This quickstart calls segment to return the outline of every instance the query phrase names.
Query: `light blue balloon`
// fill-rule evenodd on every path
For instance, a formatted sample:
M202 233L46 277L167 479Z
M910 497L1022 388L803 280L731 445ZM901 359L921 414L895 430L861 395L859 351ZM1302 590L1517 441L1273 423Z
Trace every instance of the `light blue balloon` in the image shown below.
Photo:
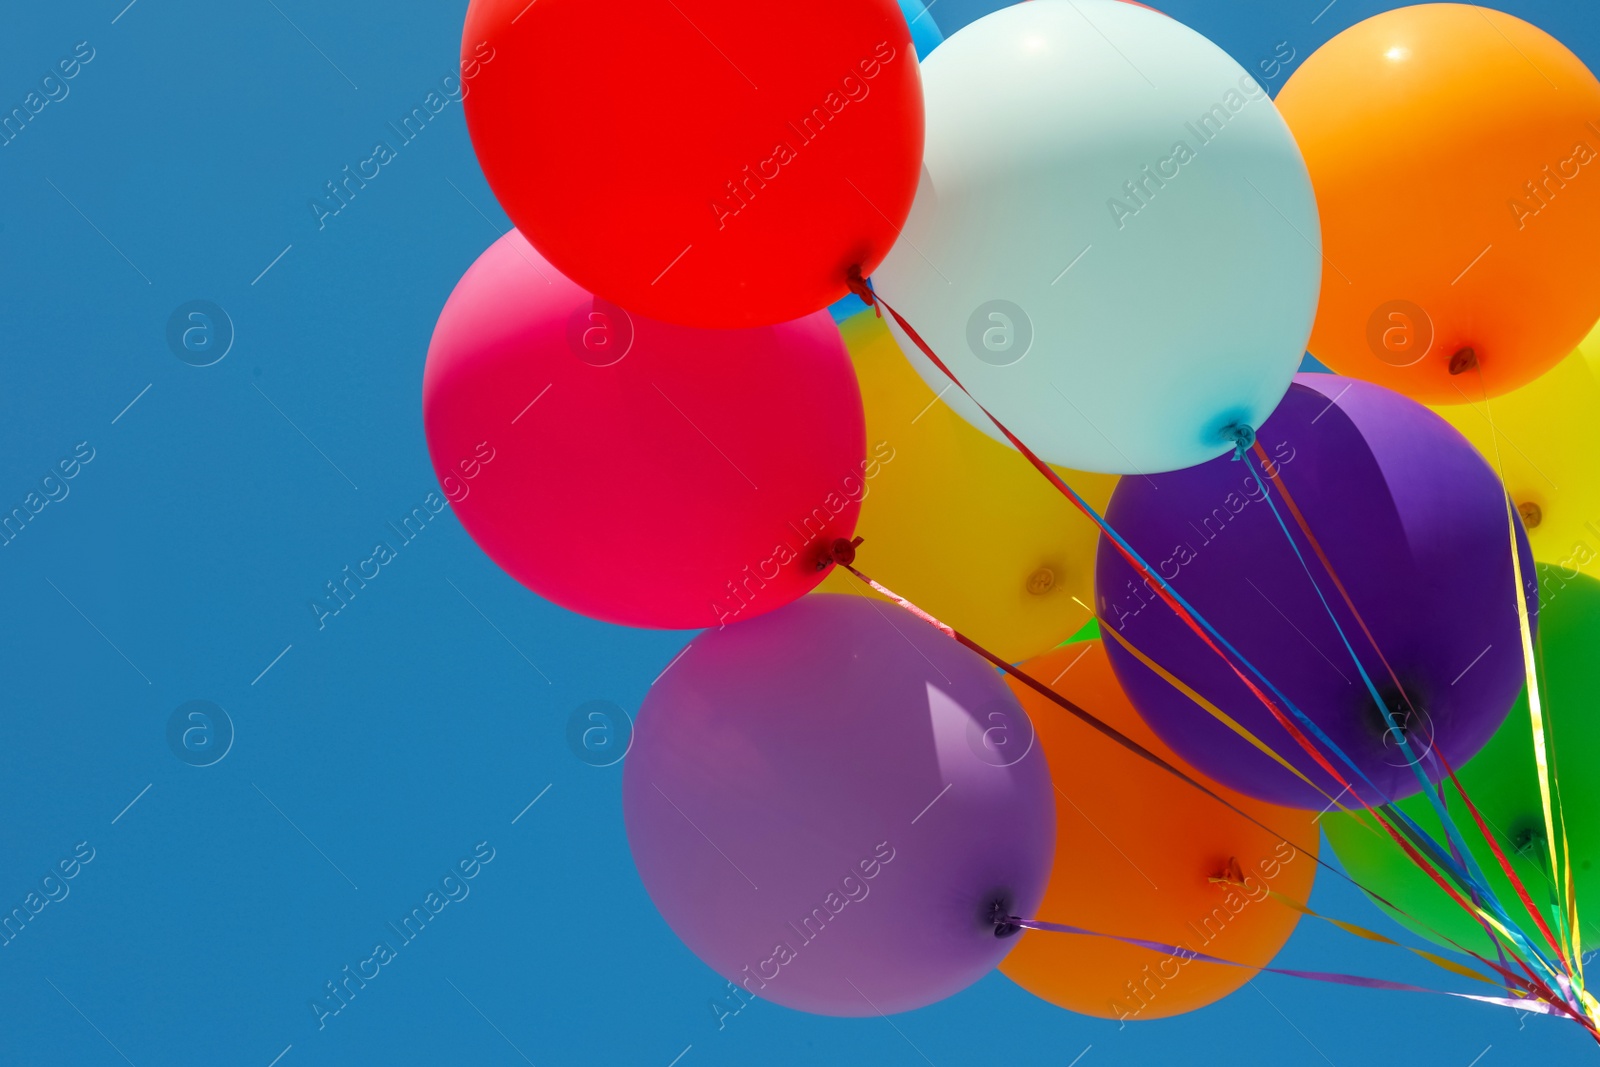
M1260 426L1283 396L1305 353L1321 283L1320 227L1309 175L1291 133L1266 92L1229 55L1191 29L1159 13L1115 0L1033 0L993 12L953 34L922 66L927 131L923 171L913 208L899 238L872 278L876 291L901 314L980 402L1046 461L1081 470L1122 474L1153 473L1193 466L1233 449L1232 426ZM898 343L926 382L973 425L1001 441L1001 432L891 321Z

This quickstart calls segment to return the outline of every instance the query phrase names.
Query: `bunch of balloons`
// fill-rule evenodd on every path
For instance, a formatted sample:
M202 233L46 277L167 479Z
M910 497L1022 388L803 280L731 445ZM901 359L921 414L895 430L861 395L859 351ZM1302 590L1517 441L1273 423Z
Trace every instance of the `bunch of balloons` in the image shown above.
M1600 153L1600 82L1560 43L1522 20L1465 4L1402 7L1348 28L1306 59L1275 100L1223 50L1173 18L1126 0L1033 0L997 10L944 39L917 0L815 0L806 14L721 0L636 5L592 0L471 0L462 50L495 49L465 108L488 184L515 225L468 269L439 316L422 384L428 444L442 486L477 545L529 590L577 613L628 626L701 630L644 699L622 784L627 837L646 891L684 944L746 994L832 1016L902 1012L951 996L996 968L1036 995L1085 1015L1150 1020L1212 1004L1271 964L1303 914L1319 867L1355 882L1404 925L1461 956L1411 949L1494 992L1452 995L1571 1018L1600 1039L1600 1005L1583 987L1580 909L1600 843L1593 775L1557 776L1595 750L1600 606L1600 331L1600 180L1583 174ZM1303 978L1411 990L1384 979L1284 971ZM1307 351L1338 373L1297 373ZM1319 855L1324 825L1343 868Z

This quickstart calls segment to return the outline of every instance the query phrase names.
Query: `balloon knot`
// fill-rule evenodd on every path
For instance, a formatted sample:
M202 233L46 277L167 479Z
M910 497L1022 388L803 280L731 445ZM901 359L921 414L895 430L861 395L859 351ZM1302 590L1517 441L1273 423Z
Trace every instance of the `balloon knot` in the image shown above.
M1545 858L1545 834L1537 828L1527 828L1512 834L1511 843L1515 852L1520 856L1541 861Z
M1448 367L1449 373L1453 376L1461 374L1478 367L1478 360L1474 349L1470 347L1464 347L1452 355Z
M1221 435L1224 439L1233 443L1235 447L1234 461L1241 459L1246 451L1254 445L1256 440L1256 431L1248 425L1243 423L1234 423L1222 429Z
M1020 933L1023 928L1019 923L1016 917L1006 914L1002 902L995 902L991 919L994 926L994 936L998 939L1008 938Z
M846 282L849 291L858 297L867 305L873 307L878 317L882 318L882 312L871 286L863 276L859 264L852 266L847 273Z
M1230 856L1224 869L1218 873L1209 877L1208 881L1213 884L1221 884L1236 887L1244 885L1244 874L1236 857Z
M827 552L820 557L817 569L822 570L831 564L835 563L846 566L852 565L855 560L857 547L865 540L860 535L851 540L840 538L835 539Z

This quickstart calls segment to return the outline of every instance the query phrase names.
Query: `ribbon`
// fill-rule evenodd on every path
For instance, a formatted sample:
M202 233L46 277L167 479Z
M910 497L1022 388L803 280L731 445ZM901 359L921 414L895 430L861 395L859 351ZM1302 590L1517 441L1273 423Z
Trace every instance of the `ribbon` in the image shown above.
M1417 711L1410 698L1320 543L1314 534L1281 475L1281 468L1275 469L1258 440L1252 445L1263 471L1278 490L1288 510L1393 683L1412 711ZM1438 758L1521 901L1530 916L1563 963L1567 962L1561 949L1520 879L1442 753L1434 753ZM1433 784L1424 779L1424 784L1454 850L1459 847L1460 866L1475 875L1473 889L1488 899L1494 900L1481 871L1456 829L1442 798L1429 787ZM1351 656L1391 729L1396 728L1387 708L1374 689L1359 659L1352 650ZM1399 732L1401 744L1415 769L1417 765L1404 734ZM1328 613L1343 641L1344 634L1329 608ZM1299 551L1285 527L1284 532L1299 557ZM1503 908L1498 908L1503 918L1510 919ZM1350 650L1349 642L1345 640L1346 649ZM1284 526L1280 516L1278 525Z
M847 284L851 291L869 305L874 307L876 313L881 317L884 310L888 311L891 316L907 336L950 382L962 390L1011 444L1043 475L1065 496L1070 500L1079 511L1094 522L1116 549L1133 568L1145 578L1147 583L1180 619L1189 628L1216 654L1226 663L1234 674L1267 709L1275 719L1290 735L1317 763L1325 771L1348 791L1352 788L1349 783L1332 765L1327 758L1282 711L1241 669L1241 665L1257 678L1267 690L1303 723L1326 745L1347 764L1357 771L1358 777L1366 778L1359 768L1325 735L1321 729L1278 690L1262 672L1243 656L1208 622L1193 609L1159 574L1152 570L1138 554L1106 521L1098 512L1085 501L1039 457L991 412L967 390L965 386L922 338L914 328L893 307L876 294L862 276L859 267L852 267L847 278ZM1513 561L1514 574L1516 582L1517 605L1523 645L1525 669L1528 676L1531 716L1534 726L1536 758L1540 772L1540 782L1547 832L1546 836L1550 851L1553 871L1559 870L1557 865L1559 861L1554 838L1554 829L1548 772L1549 763L1544 742L1543 718L1538 699L1537 680L1534 676L1531 641L1531 628L1528 621L1526 606L1521 594L1522 586L1521 570L1515 534L1515 521L1510 511L1510 501L1508 496L1507 502ZM914 614L980 654L993 663L1057 703L1066 707L1090 724L1103 731L1110 729L1051 691L1040 683L1017 671L1008 663L1002 661L957 633L953 628L949 627L888 590L851 567L852 573ZM1507 930L1494 917L1487 914L1481 909L1463 899L1445 880L1417 851L1415 847L1393 826L1378 809L1374 808L1372 812L1374 817L1397 843L1411 860L1431 878L1455 902L1470 913L1476 914L1483 921L1493 924L1496 930L1513 943L1520 943L1526 947L1533 948L1522 936L1520 931ZM1351 976L1342 976L1322 975L1318 972L1298 972L1280 971L1279 973L1291 974L1298 977L1318 977L1322 980L1344 981L1348 984L1366 985L1376 988L1411 989L1427 992L1431 991L1376 979L1362 979ZM1534 1010L1543 1010L1547 1013L1563 1012L1572 1016L1583 1024L1596 1039L1600 1042L1600 1032L1596 1031L1592 1022L1574 1010L1534 977L1530 971L1529 976L1537 986L1550 993L1550 1003L1554 1004L1554 1008L1542 1007ZM1254 431L1247 427L1241 427L1230 437L1237 442L1238 454L1235 458L1240 458L1249 447L1256 446ZM1505 1000L1501 998L1487 998L1464 994L1453 994L1446 994L1510 1006L1525 1007L1526 1002L1518 1000ZM1391 810L1398 818L1408 832L1417 832L1426 840L1427 836L1404 813ZM1579 986L1579 991L1584 1009L1592 1011L1600 1018L1600 1011L1594 1011L1600 1004L1584 991ZM1332 573L1330 565L1329 570L1346 601L1370 640L1372 636L1350 602L1347 594L1342 585ZM1295 507L1292 509L1308 538L1326 566L1328 566L1326 558L1316 543ZM1576 926L1576 907L1569 891L1565 917L1569 918L1569 928L1575 930ZM1362 665L1350 647L1341 630L1340 634L1363 676L1370 690L1375 691ZM1384 664L1409 706L1410 700L1385 659ZM1376 698L1392 728L1394 727L1387 704L1380 698ZM1441 817L1448 831L1454 830L1446 811ZM1273 511L1286 535L1288 531L1274 505ZM1566 885L1570 887L1571 881L1570 867L1564 871ZM1470 883L1475 880L1467 875L1465 870L1461 870L1462 881ZM1470 852L1466 852L1464 859L1476 869L1475 861L1470 857ZM1546 966L1550 965L1535 950L1535 956ZM1453 862L1446 862L1443 866L1448 870L1456 866ZM1193 780L1172 768L1174 772L1194 784ZM1299 550L1290 535L1289 539L1299 557ZM1492 894L1486 894L1498 909L1498 901L1495 901ZM1215 797L1215 794L1203 786L1198 787ZM1382 651L1377 649L1374 641L1374 648L1382 661ZM1566 989L1568 984L1562 979L1557 979ZM1068 932L1093 933L1089 931L1069 930ZM1402 745L1408 747L1406 740L1402 735ZM1157 762L1166 763L1150 754ZM1319 586L1317 590L1320 599L1322 594ZM1029 925L1021 920L1016 920L1022 925ZM1456 871L1451 870L1452 877L1456 877ZM1393 908L1386 900L1382 902ZM1301 560L1303 568L1305 564L1302 556ZM1519 961L1526 970L1526 964ZM853 559L853 546L850 552ZM1280 481L1274 476L1274 482ZM1317 585L1313 577L1313 586ZM1327 606L1326 598L1322 602ZM1575 950L1578 943L1574 942ZM1483 959L1472 953L1476 958ZM1534 918L1538 919L1536 911ZM1331 607L1329 613L1332 618ZM1474 895L1478 895L1475 888ZM1225 963L1230 961L1216 961Z
M855 567L856 547L863 539L857 538L853 541L835 540L829 558L879 594L1044 696L1102 734L1205 794L1256 826L1281 840L1286 840L1280 832L1268 826L1150 751L952 627ZM1525 986L1540 998L1557 999L1557 994L1544 983L1519 959L1519 963L1527 973L1527 980L1455 942L1412 916L1379 894L1362 886L1341 869L1294 842L1288 842L1314 858L1318 865L1342 878L1387 908L1450 942L1456 948L1503 976L1509 986ZM1504 929L1490 917L1479 920L1494 923L1495 929ZM1386 829L1399 840L1397 832L1386 825ZM1447 894L1452 891L1440 881ZM1432 875L1432 869L1418 861Z
M846 280L850 289L881 316L884 309L931 362L982 411L989 420L1024 457L1105 534L1117 550L1179 618L1213 651L1274 717L1281 727L1345 790L1354 789L1320 751L1240 667L1240 663L1302 721L1320 735L1320 729L1302 713L1259 670L1239 653L1212 625L1197 613L1158 573L1153 570L1107 521L990 411L980 403L896 309L874 292L861 276L859 268L852 268ZM1323 734L1324 743L1332 744Z
M1309 980L1381 990L1425 993L1454 997L1519 1010L1553 1015L1562 1014L1561 1008L1538 999L1496 997L1441 990L1383 979L1330 972L1310 971L1241 963L1163 942L1104 933L1065 924L1008 916L1001 920L1027 929L1101 938L1162 953L1169 957L1187 961L1196 961Z

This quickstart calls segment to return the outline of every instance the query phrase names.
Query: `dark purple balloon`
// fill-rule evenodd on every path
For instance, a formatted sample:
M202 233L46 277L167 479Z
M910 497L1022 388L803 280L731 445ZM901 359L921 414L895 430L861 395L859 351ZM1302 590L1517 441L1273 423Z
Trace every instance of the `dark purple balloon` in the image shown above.
M1105 518L1154 569L1362 769L1376 791L1332 755L1328 761L1372 804L1418 792L1412 756L1432 778L1467 761L1495 732L1522 686L1523 672L1504 490L1491 468L1455 430L1424 406L1374 384L1325 374L1301 374L1257 436L1411 702L1407 704L1269 479L1263 481L1346 636L1410 744L1411 757L1385 721L1271 509L1252 467L1229 456L1172 473L1121 479ZM1101 622L1253 732L1333 797L1342 790L1235 675L1138 577L1134 569L1103 536L1097 552L1097 598ZM1105 644L1118 677L1144 718L1184 758L1221 783L1275 804L1324 808L1328 799L1251 746L1109 638ZM1532 558L1518 518L1517 533L1524 578L1532 580ZM1527 585L1527 607L1536 612L1536 591Z
M1048 767L1025 715L998 673L973 653L899 609L858 596L813 594L761 617L700 635L653 686L642 708L624 774L623 802L630 847L644 885L669 926L698 957L749 994L813 1013L856 1017L910 1010L954 994L992 970L1016 941L994 923L995 914L1033 916L1046 888L1055 847L1054 806Z

